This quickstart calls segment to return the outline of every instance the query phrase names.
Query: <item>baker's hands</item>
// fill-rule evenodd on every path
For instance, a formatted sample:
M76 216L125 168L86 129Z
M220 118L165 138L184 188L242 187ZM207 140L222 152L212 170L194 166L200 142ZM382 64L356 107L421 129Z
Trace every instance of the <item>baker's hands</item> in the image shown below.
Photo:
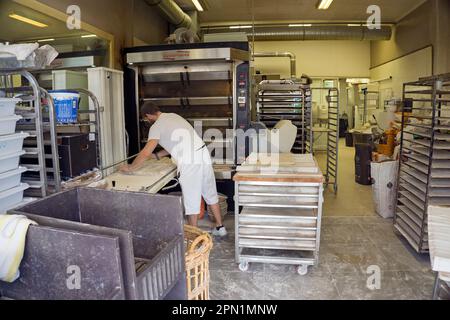
M123 173L128 174L132 172L131 167L130 169L130 165L126 164L124 165L122 165L119 169L120 172Z

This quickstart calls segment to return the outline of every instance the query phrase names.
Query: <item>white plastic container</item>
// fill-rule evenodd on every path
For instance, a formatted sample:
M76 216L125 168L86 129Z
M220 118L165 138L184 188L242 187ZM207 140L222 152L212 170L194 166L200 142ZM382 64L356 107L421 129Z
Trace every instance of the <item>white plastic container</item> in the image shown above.
M372 185L372 190L375 207L377 213L384 218L391 218L395 215L396 200L397 202L396 195L398 168L399 162L397 161L378 162L371 162L371 175L374 182Z
M22 151L23 143L25 138L29 137L29 133L17 133L15 134L8 135L2 136L0 136L0 157L4 156L5 155L13 154Z
M20 99L12 98L0 98L0 118L7 117L14 115L16 105L21 101Z
M13 116L4 117L0 117L0 136L3 135L9 135L14 133L15 131L17 122L22 119L22 117L18 115L11 115Z
M14 188L1 192L0 193L0 214L3 214L12 209L18 206L22 203L24 199L23 198L24 191L29 188L29 185L23 183L18 186Z
M0 192L2 192L16 187L20 185L22 173L27 172L27 168L21 167L17 168L17 169L0 174Z
M0 174L13 170L17 169L19 166L20 157L25 154L25 151L21 151L19 152L10 154L2 155L0 157Z

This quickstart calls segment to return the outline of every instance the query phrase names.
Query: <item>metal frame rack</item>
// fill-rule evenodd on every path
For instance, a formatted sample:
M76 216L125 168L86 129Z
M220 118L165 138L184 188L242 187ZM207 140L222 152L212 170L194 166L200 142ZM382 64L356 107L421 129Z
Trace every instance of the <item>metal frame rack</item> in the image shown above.
M424 253L429 251L428 240L427 211L428 205L450 205L450 74L442 76L423 78L418 81L404 84L403 93L403 99L412 101L412 113L406 113L404 109L402 113L401 158L399 169L399 180L397 194L398 201L394 223L395 227L408 241L417 252ZM414 132L410 132L410 128L414 128ZM414 119L420 121L408 121Z
M26 153L22 158L32 158L37 159L37 164L22 165L28 169L28 173L34 173L39 177L34 180L28 180L25 173L23 181L30 185L30 189L26 191L27 195L43 197L47 196L50 192L50 182L47 175L50 171L53 175L53 190L60 191L60 181L59 160L56 137L55 117L53 100L46 90L40 88L36 79L31 73L25 70L11 70L0 70L0 74L3 84L2 90L9 96L20 96L22 101L22 105L28 104L27 112L21 114L23 118L22 122L18 123L16 130L29 133L29 136L24 143ZM28 82L28 86L15 87L13 81L13 76L19 76ZM48 120L44 116L43 100L47 100L48 114ZM48 159L53 163L52 169L48 168L46 162ZM45 148L45 144L50 145L50 151L46 153ZM46 141L45 132L49 133L49 140Z
M66 127L89 127L89 133L96 142L97 154L97 167L101 168L100 120L101 109L97 99L90 91L81 88L75 90L86 95L93 101L93 108L88 111L78 111L82 114L89 114L89 120L73 124L57 124L53 99L45 89L41 88L33 75L25 70L0 70L0 75L3 85L0 90L4 90L8 96L19 96L22 100L21 104L24 111L20 113L23 118L17 125L17 131L29 133L29 136L24 143L25 154L20 158L28 163L22 164L28 170L23 176L22 181L27 183L31 188L25 191L26 196L39 197L44 197L60 191L62 182L60 169L57 139L57 128ZM28 86L14 87L13 76L19 76L27 82Z
M311 103L309 88L290 80L265 80L258 85L257 100L257 117L258 121L265 124L268 129L272 129L279 120L290 120L299 130L296 141L293 148L293 152L303 154L308 153L308 147L307 143L308 137L307 128L310 124L311 117L308 116L307 111L309 109L307 105Z
M262 174L239 172L234 176L235 186L235 231L235 258L241 271L247 271L250 263L264 263L298 265L297 272L301 275L307 275L309 266L317 265L319 256L321 223L323 196L323 176L320 170L314 174L286 174L269 176Z
M327 100L328 106L328 123L327 128L317 128L313 127L312 112L310 108L307 113L311 118L310 122L311 124L308 128L308 146L309 144L308 151L314 155L314 133L319 132L327 134L327 146L326 150L327 156L327 163L325 175L325 186L333 185L334 192L337 193L338 189L338 176L339 154L339 123L340 117L339 112L340 108L339 101L339 90L336 88L311 88L312 94L315 91L322 91L327 90L328 92Z
M369 104L371 105L375 104L377 109L381 108L380 107L380 93L377 91L368 91L367 89L363 89L360 93L360 100L362 95L362 97L363 105L358 107L358 108L363 110L363 115L362 113L363 119L363 124L367 123L368 122L368 118ZM371 101L375 101L375 103L368 103Z

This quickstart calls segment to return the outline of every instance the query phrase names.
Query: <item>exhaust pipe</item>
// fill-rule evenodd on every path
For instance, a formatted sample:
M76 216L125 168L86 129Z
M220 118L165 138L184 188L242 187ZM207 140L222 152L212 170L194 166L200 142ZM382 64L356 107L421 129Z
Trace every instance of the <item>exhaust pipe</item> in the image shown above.
M192 19L176 4L174 0L145 0L146 3L151 6L156 6L167 21L174 25L177 29L182 27L190 29L192 25Z
M290 72L292 80L297 78L296 67L296 55L290 52L255 52L252 57L286 57L290 59Z

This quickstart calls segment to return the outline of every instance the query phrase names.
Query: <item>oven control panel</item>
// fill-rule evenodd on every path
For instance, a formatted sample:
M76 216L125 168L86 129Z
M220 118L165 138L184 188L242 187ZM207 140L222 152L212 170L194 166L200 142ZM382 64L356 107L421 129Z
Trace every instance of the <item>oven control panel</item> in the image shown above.
M248 129L250 121L250 86L249 63L243 63L237 67L236 82L237 103L236 118L236 130L243 130L244 132ZM236 159L238 165L244 162L248 152L248 142L244 143L236 143L237 159Z

